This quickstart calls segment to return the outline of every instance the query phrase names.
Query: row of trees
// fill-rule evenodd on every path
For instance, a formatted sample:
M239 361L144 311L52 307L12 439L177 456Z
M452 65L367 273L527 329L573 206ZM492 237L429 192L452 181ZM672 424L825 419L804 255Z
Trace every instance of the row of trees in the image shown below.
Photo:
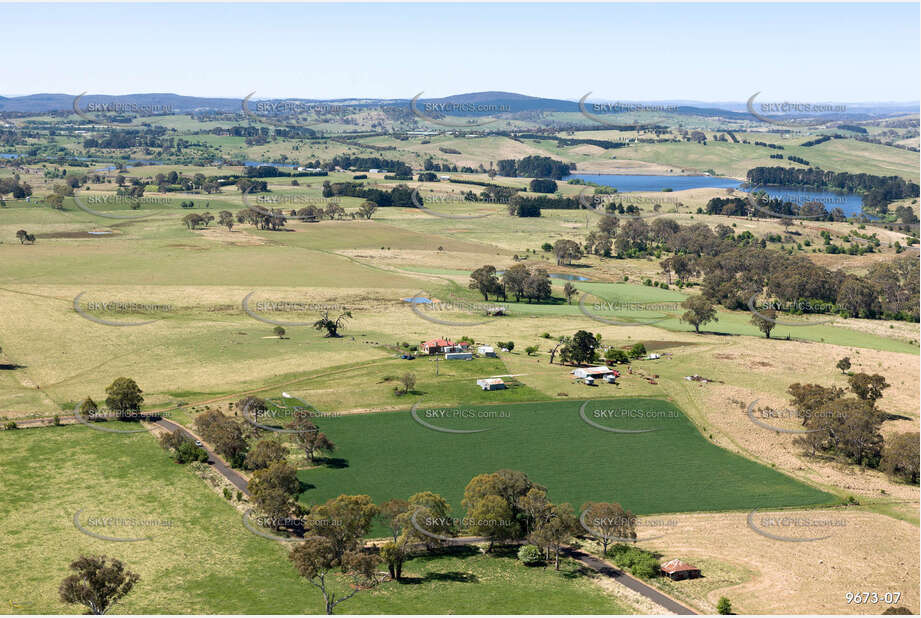
M388 207L392 206L403 207L415 207L413 200L413 190L404 184L398 184L389 191L385 191L380 189L370 188L359 182L342 182L332 183L326 180L323 184L323 197L326 198L342 196L359 197L369 201L380 207Z
M489 300L489 295L505 300L509 296L514 296L516 302L520 302L521 298L527 298L529 303L533 301L540 302L550 300L552 289L549 274L545 269L538 267L529 267L523 264L516 264L510 267L499 276L495 267L491 265L485 265L473 271L470 276L471 280L468 285L469 289L477 290L484 296L484 300Z
M753 295L765 293L795 312L822 311L832 306L835 312L856 317L918 320L919 290L919 273L915 259L907 256L875 264L862 276L822 267L803 256L793 256L765 248L764 239L758 240L747 231L736 235L731 227L718 224L714 230L704 224L681 225L669 218L658 218L649 223L641 219L629 219L622 222L615 217L605 215L586 237L583 247L585 253L605 256L634 257L666 251L674 254L659 262L670 286L673 274L681 285L702 274L701 290L705 299L731 310L745 309Z
M816 201L797 203L769 197L765 191L753 191L749 198L724 198L716 197L709 199L704 209L707 214L728 216L776 218L781 219L781 224L788 225L792 224L792 218L799 217L814 220L845 221L846 217L842 209L834 208L829 212L821 201Z
M570 364L579 365L592 364L600 361L602 356L607 363L629 363L631 359L643 358L647 352L644 343L635 343L628 350L615 347L602 345L602 334L579 330L571 336L566 335L559 337L557 344L550 352L550 363L553 364L554 360L558 358L561 364Z
M750 183L761 186L766 185L784 185L857 192L862 193L864 207L874 209L887 205L894 200L919 197L919 185L897 176L877 176L863 173L857 174L826 171L816 168L807 169L784 167L754 167L747 172L747 178Z
M28 183L22 182L16 177L4 177L0 179L0 203L4 200L6 195L11 194L14 199L22 199L32 195L32 188Z
M843 458L852 463L866 467L879 468L906 482L915 484L919 483L919 433L898 433L885 440L880 432L881 424L891 416L880 409L877 403L889 385L881 374L853 373L848 376L848 389L811 383L806 384L794 383L788 389L792 405L805 429L811 431L795 438L795 443L802 447L812 456L820 454ZM851 365L843 359L838 364L839 368Z
M499 175L509 177L517 177L548 178L558 180L569 174L573 165L544 156L532 155L519 160L509 159L497 161L497 170Z
M715 255L736 247L766 247L766 241L758 239L748 231L736 235L732 227L720 224L713 229L702 223L681 226L675 220L665 217L657 218L648 223L645 219L629 218L622 221L615 216L605 215L600 218L595 228L588 233L583 244L586 253L607 257L633 258L660 254L665 251L677 254L682 253L696 256Z
M368 495L343 495L312 507L298 521L302 523L305 540L291 551L289 557L299 573L321 592L327 613L362 589L375 586L374 568L380 562L385 563L392 579L401 581L404 563L419 551L429 551L442 546L458 535L469 535L486 539L490 553L496 544L524 540L536 547L544 560L551 561L559 569L562 550L578 536L589 534L597 539L606 552L611 543L636 540L636 517L616 503L589 503L583 506L584 520L590 524L584 529L573 507L569 503L556 504L550 501L546 488L532 481L522 471L500 470L494 473L477 475L467 484L461 504L465 511L464 519L453 518L450 504L440 495L429 491L419 492L406 499L392 499L376 506ZM386 527L391 538L377 549L377 555L363 543L376 519ZM337 594L329 579L334 570L344 572L353 582L354 588L346 594ZM265 483L263 474L257 484ZM289 475L285 482L293 484Z

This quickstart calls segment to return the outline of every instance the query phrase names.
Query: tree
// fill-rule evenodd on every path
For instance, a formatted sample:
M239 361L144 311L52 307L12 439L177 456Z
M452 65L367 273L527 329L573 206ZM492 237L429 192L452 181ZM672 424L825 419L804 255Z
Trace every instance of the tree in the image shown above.
M392 499L382 503L379 507L379 511L378 516L384 525L390 529L394 544L396 543L405 525L400 517L410 510L410 504L408 501L399 499Z
M191 230L196 229L200 225L204 225L205 221L201 215L194 213L189 213L183 217L181 221Z
M409 498L407 510L398 516L398 523L402 527L404 536L408 539L422 543L428 548L441 543L435 537L442 536L454 536L457 532L454 520L451 516L450 504L440 495L429 491L425 491L414 494ZM429 533L423 533L420 528Z
M378 206L375 202L369 200L365 200L359 207L359 211L360 215L366 219L370 220L375 211L377 210Z
M313 324L314 328L319 331L326 330L324 337L333 338L342 336L338 332L345 324L348 319L352 318L352 311L344 311L333 321L329 316L329 311L325 310L322 317Z
M88 395L80 405L78 409L77 414L87 419L98 411L98 406Z
M493 294L498 295L501 290L501 285L496 274L496 268L491 265L484 265L472 272L470 276L471 280L468 285L469 289L478 290L483 296L485 301L489 301L489 294Z
M380 511L368 495L341 495L313 508L305 520L305 527L313 534L327 539L331 544L337 559L343 557L347 552L358 550L361 546L363 538L368 532L374 519Z
M207 432L202 432L202 436L214 446L214 450L226 459L234 467L240 467L244 465L245 459L249 446L241 424L233 419L220 415L224 417Z
M547 497L547 492L540 488L534 487L529 490L528 493L518 499L518 507L524 519L525 525L525 531L529 534L534 530L539 522L544 520L550 511L552 505Z
M287 448L277 440L265 439L260 441L246 454L245 461L245 468L252 470L266 469L274 463L285 460L287 455Z
M280 529L285 527L287 519L296 508L295 498L281 489L273 488L275 489L265 489L258 494L253 496L253 501L255 505L268 521L273 529Z
M533 519L535 506L540 502L540 491L546 493L546 488L531 481L524 473L514 470L503 469L494 473L477 475L466 486L462 504L472 518L475 512L478 516L491 512L495 514L510 513L510 521L494 522L489 525L493 530L480 529L481 534L490 538L492 542L498 540L519 538L520 532L520 522L529 523L528 508ZM502 509L494 500L481 504L489 496L496 496L506 503ZM539 491L535 494L531 493L534 489Z
M836 363L836 368L840 370L842 374L846 374L851 367L851 363L849 357L844 357Z
M63 210L63 196L57 193L53 193L45 196L44 200L52 209L59 210Z
M681 305L687 311L681 316L680 321L689 323L694 326L695 332L699 334L699 330L700 326L713 321L718 321L714 305L702 295L688 297Z
M236 409L240 411L242 416L252 421L259 422L261 417L267 415L269 408L268 404L264 399L250 395L243 398L236 402ZM195 419L198 424L198 419L202 419L202 423L207 423L214 419L219 420L229 418L218 412L219 416L211 416L207 417L201 415Z
M514 295L517 303L525 294L525 288L529 273L527 267L523 264L515 264L506 270L502 275L502 284L507 294Z
M529 184L529 189L531 192L542 193L555 193L558 188L557 184L555 181L548 179L534 179Z
M816 432L802 437L819 436L820 442L816 443L801 439L796 443L805 444L843 456L859 465L875 467L879 461L883 444L883 438L879 431L885 417L868 401L854 398L842 398L827 403L813 412L805 427Z
M519 560L520 561L527 566L535 566L541 564L543 561L543 552L535 545L523 545L519 550L517 555Z
M276 461L267 468L256 470L248 483L248 488L257 504L261 494L274 490L278 490L289 496L295 497L300 491L300 482L297 477L297 469L292 466L285 461Z
M571 299L573 295L577 292L577 288L570 282L568 281L564 284L563 291L568 303L571 304Z
M321 592L324 600L324 608L327 615L332 615L336 606L351 598L362 589L371 587L376 584L373 575L374 561L370 556L356 552L351 552L347 555L337 555L334 546L327 538L310 538L290 551L289 557L299 574L306 579ZM327 578L333 569L341 569L349 575L353 583L351 591L342 595L333 591Z
M328 219L332 220L334 219L341 218L345 212L344 208L337 203L333 202L328 204L325 213Z
M309 463L314 464L320 453L331 454L336 450L336 445L310 420L309 413L299 411L285 428L295 431L292 435L294 443L303 450Z
M766 338L770 338L770 333L776 325L776 311L773 309L766 309L753 314L750 321L755 326L764 334Z
M119 377L110 385L106 389L107 397L105 401L107 407L111 410L123 414L139 413L142 404L144 400L141 389L133 379L124 377Z
M175 431L162 434L159 439L159 443L164 449L173 451L175 461L182 464L189 463L193 461L200 461L204 462L208 460L207 453L201 448L195 445L193 441L180 429L176 429Z
M394 387L397 395L404 395L410 392L415 388L416 378L414 374L410 373L406 373L399 377L399 386Z
M34 242L34 237L24 229L21 229L16 232L16 236L22 245L23 244L28 241Z
M218 221L219 225L225 226L229 230L227 231L232 231L235 221L232 213L228 211L224 210L219 212Z
M844 389L837 387L825 387L815 384L806 384L794 383L788 387L787 391L792 397L792 403L802 421L803 425L806 425L815 412L827 404L841 398L845 393Z
M127 569L121 561L103 556L82 556L70 564L69 568L76 573L67 576L61 583L59 589L60 600L65 603L82 605L88 608L88 613L95 615L104 615L120 600L128 594L140 579L139 575Z
M524 290L524 295L528 298L529 302L532 300L541 301L551 298L552 292L552 288L548 272L544 269L540 268L536 268L528 271L528 275L525 281Z
M605 359L610 363L616 363L620 364L629 363L630 359L625 351L611 347L606 350L605 355Z
M283 339L286 333L286 331L281 325L273 327L273 332L279 339Z
M634 359L638 359L647 355L647 351L643 343L638 342L631 347L630 351L629 356Z
M515 539L518 535L518 526L514 519L514 513L505 499L498 495L487 495L473 502L467 509L468 532L475 535L486 537L489 542L487 553L491 552L495 543Z
M572 339L565 347L565 357L571 362L578 364L585 364L590 363L594 360L596 352L597 341L592 334L584 330L579 330L573 335Z
M887 438L884 445L881 463L881 468L889 474L911 484L919 484L919 432L910 433L898 433Z
M848 377L848 382L851 389L861 400L868 401L874 407L877 400L881 398L883 394L883 390L890 386L885 380L884 376L877 374L870 375L865 373L857 373Z
M555 569L559 570L560 562L559 558L562 547L571 541L579 529L578 518L575 514L573 508L567 503L552 506L548 517L544 520L539 522L535 530L531 535L532 542L547 549L548 552L553 552Z
M566 239L560 239L554 243L552 251L557 261L557 265L561 265L564 263L571 264L573 260L578 260L583 256L582 249L576 242Z
M382 560L387 564L390 577L394 580L401 581L402 577L402 568L407 556L407 544L404 540L404 535L398 539L393 541L389 541L380 546L379 554Z
M539 346L535 345L531 345L533 346L527 346L525 349L526 355L531 356L537 352L539 351Z
M591 533L602 545L603 553L606 554L609 545L612 541L625 542L624 539L636 540L636 518L633 513L625 509L618 503L589 503L583 506L583 519Z
M718 614L723 615L727 615L732 614L732 608L731 601L727 597L723 596L719 598L717 605L717 610Z

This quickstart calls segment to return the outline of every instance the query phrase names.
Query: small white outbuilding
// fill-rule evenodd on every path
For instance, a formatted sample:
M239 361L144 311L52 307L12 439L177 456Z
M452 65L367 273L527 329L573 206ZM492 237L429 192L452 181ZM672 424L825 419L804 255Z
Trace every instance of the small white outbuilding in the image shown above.
M497 390L506 389L507 387L504 382L501 378L487 378L483 379L477 379L477 385L481 387L482 390Z
M593 378L603 378L609 374L613 374L614 372L611 368L604 366L593 366L595 367L578 368L572 371L572 374L577 378L581 378L586 379L590 377Z

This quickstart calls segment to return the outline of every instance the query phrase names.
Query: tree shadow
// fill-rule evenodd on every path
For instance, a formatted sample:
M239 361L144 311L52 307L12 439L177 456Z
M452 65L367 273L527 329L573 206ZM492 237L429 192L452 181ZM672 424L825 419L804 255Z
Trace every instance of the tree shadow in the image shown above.
M446 545L434 548L430 552L431 555L436 556L447 556L461 558L465 558L480 554L480 550L476 546L464 544L462 545Z
M398 582L402 584L415 585L433 582L479 583L478 577L474 574L458 571L450 571L446 572L427 572L423 577L407 576L403 576Z
M323 458L322 462L325 467L335 469L343 469L349 467L349 463L347 459L336 457L327 457Z
M563 567L557 572L563 578L572 580L592 576L597 572L580 563L574 562L569 568ZM554 569L552 556L551 559L547 564L547 568Z
M497 558L508 558L517 559L517 555L520 548L519 546L511 545L503 545L501 546L494 546L490 552L487 555Z
M26 368L26 366L13 363L0 363L0 371L11 370L22 369Z

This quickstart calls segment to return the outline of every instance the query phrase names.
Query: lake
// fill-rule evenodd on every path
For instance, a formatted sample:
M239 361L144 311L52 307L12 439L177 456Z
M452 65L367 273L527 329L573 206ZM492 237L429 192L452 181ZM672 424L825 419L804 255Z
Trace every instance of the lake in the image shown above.
M701 188L723 188L749 191L742 182L732 178L705 175L693 176L651 175L583 174L573 174L563 179L578 178L586 181L615 188L620 192L661 192L664 188L676 191ZM757 188L772 198L778 198L798 204L814 201L822 202L828 211L839 207L847 217L861 215L863 204L860 194L848 193L839 193L784 186L766 186Z
M819 201L823 203L828 211L839 207L847 217L858 216L862 213L863 204L860 194L848 193L837 193L825 191L803 189L795 187L775 186L757 187L757 189L764 192L771 198L777 198L800 205L809 202ZM739 188L748 192L749 188ZM866 216L871 219L875 217Z
M690 176L664 175L630 175L608 174L574 174L563 178L567 180L573 178L579 178L586 181L616 188L620 192L661 191L666 188L675 191L702 188L738 188L741 183L735 179L708 175Z
M297 167L297 164L281 163L268 162L252 161L243 161L244 165L250 167L269 166L279 168L293 168Z

